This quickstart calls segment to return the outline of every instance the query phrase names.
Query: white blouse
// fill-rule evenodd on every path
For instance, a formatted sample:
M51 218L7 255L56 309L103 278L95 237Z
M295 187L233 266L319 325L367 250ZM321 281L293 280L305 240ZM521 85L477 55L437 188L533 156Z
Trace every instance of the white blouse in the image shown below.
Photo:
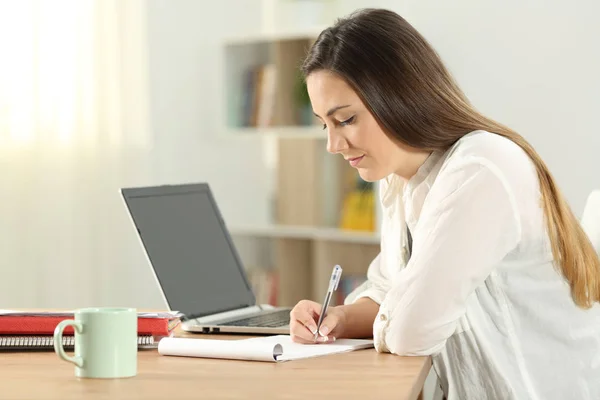
M462 138L448 152L433 152L408 183L393 174L381 181L380 194L383 210L381 251L369 267L366 282L349 295L344 303L349 304L362 297L369 297L380 305L373 332L377 351L406 355L432 355L433 366L448 400L485 399L600 400L600 305L588 310L578 308L571 299L569 288L555 267L545 227L536 170L528 155L510 140L489 132L475 131ZM406 223L413 237L412 254L408 260Z

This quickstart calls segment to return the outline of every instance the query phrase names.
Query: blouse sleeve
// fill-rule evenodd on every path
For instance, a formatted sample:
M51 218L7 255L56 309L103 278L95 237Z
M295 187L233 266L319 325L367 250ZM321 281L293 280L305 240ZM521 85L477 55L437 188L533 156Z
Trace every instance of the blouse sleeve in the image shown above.
M401 355L430 355L439 352L444 346L446 341L456 330L458 321L465 312L467 299L492 272L494 267L516 246L520 238L520 226L514 198L502 174L496 166L487 160L471 158L441 171L431 189L423 206L418 224L413 232L413 247L411 257L405 269L393 277L393 283L380 306L374 325L375 348L381 352L389 352Z

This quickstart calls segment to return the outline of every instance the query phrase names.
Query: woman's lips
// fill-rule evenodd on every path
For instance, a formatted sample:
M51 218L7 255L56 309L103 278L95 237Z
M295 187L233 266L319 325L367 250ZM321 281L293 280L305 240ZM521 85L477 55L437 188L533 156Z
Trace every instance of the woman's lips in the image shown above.
M363 156L352 158L347 159L352 167L356 167L362 160L364 158L364 154Z

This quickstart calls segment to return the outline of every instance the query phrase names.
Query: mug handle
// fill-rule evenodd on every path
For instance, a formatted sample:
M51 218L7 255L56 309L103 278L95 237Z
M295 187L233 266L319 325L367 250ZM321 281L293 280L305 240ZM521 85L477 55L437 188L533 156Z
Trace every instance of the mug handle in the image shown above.
M60 358L64 360L72 363L81 368L83 367L83 359L78 356L72 357L68 356L65 352L62 344L63 334L64 329L69 326L73 326L77 333L81 334L83 328L83 324L79 321L71 320L63 320L55 327L53 342L54 340L54 348L56 353Z

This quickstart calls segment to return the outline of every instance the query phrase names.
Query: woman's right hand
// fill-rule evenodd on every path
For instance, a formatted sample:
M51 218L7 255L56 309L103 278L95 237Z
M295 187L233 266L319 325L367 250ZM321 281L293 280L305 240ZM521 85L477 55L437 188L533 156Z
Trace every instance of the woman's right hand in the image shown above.
M292 341L299 343L315 343L314 337L322 307L320 304L309 300L302 300L290 311L290 334ZM323 320L320 329L316 342L328 342L340 337L343 333L346 316L342 306L330 306L327 310L327 314Z

